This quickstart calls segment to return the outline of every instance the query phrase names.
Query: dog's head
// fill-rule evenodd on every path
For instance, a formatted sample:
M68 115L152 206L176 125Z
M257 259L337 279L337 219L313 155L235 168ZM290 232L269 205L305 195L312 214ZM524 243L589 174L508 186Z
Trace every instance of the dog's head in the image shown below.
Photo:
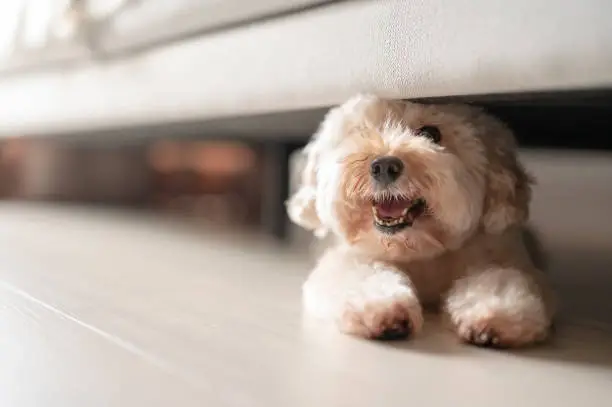
M289 217L296 223L321 235L330 231L355 248L379 256L390 258L425 258L459 246L477 230L498 234L511 225L524 222L528 215L531 179L516 158L514 136L503 124L475 108L455 105L426 105L380 99L370 95L360 95L329 112L314 137L304 150L306 164L301 175L301 187L288 202Z

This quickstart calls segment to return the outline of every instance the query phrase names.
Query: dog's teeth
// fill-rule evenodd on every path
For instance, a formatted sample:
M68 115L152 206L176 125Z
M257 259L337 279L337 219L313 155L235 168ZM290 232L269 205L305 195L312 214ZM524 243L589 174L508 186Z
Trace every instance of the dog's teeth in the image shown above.
M421 198L418 198L410 201L408 206L402 209L400 216L393 218L384 217L379 214L377 206L373 203L371 207L374 221L380 226L389 227L396 227L405 223L408 227L412 225L417 217L420 216L423 211L420 205L425 205L425 200Z
M381 221L380 217L379 219L378 213L375 206L373 206L371 207L373 215L373 216L376 221L380 223Z

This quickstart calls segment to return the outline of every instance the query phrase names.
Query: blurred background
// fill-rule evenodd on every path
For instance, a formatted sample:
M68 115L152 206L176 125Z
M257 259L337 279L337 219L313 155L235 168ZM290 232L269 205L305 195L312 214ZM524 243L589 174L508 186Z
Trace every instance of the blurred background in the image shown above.
M539 151L531 164L538 173L545 155L548 166L559 153L559 165L577 177L588 172L589 156L606 157L612 147L612 109L610 56L612 37L604 16L608 6L596 1L565 8L542 20L533 11L546 9L546 1L518 3L509 8L505 2L435 2L427 7L400 1L265 0L261 1L125 0L14 0L0 5L0 197L6 201L62 203L118 207L202 220L218 225L264 233L287 242L289 230L283 207L294 173L292 159L316 128L328 108L355 93L369 91L388 97L438 102L463 102L481 105L513 126L525 151ZM610 203L608 185L599 185L600 190L581 199L581 208L568 207L566 211L600 216L584 208L589 201ZM583 187L582 180L559 182L561 202L572 203L572 181ZM476 7L486 16L477 27L469 22L470 7ZM583 27L577 34L558 31L569 23Z
M191 217L201 217L220 224L248 227L253 227L260 223L260 215L262 180L262 158L258 150L245 143L182 141L169 137L163 140L135 143L108 143L92 146L85 143L22 138L5 140L1 146L1 193L3 199L8 200L102 205L178 214Z
M326 354L326 347L305 337L299 327L300 286L313 262L313 237L288 223L283 204L296 182L299 153L330 107L360 92L430 103L458 102L479 105L508 123L516 131L525 165L537 178L531 215L550 252L551 276L562 297L562 317L597 332L612 332L612 43L612 1L480 0L6 0L0 2L0 334L0 404L8 406L73 405L202 405L325 406L353 395L354 405L377 405L376 395L412 403L420 397L439 398L433 405L485 404L544 405L555 394L559 401L577 400L609 406L610 336L600 336L599 348L579 331L568 331L549 353L504 359L479 352L477 369L454 342L434 341L415 355L400 348L347 343ZM418 365L407 377L390 373L395 367ZM454 392L431 389L432 376L437 386L456 385ZM410 377L411 390L394 378ZM530 391L507 392L508 385ZM455 352L456 358L437 357Z

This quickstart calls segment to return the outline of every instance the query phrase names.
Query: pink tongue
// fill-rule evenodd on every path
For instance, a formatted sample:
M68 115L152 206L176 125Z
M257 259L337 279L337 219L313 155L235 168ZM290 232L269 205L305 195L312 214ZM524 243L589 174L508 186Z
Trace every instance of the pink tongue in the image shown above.
M394 200L392 201L387 201L380 203L376 204L376 209L379 216L387 218L398 218L402 216L404 210L408 205L408 201L398 200Z

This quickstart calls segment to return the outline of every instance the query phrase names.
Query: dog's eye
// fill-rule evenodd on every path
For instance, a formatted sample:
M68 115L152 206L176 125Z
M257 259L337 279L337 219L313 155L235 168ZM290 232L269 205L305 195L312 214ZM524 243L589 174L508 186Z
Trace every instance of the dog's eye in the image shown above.
M433 126L425 126L420 128L417 132L417 136L425 137L429 139L435 143L439 143L441 140L442 136L439 129L437 127Z

